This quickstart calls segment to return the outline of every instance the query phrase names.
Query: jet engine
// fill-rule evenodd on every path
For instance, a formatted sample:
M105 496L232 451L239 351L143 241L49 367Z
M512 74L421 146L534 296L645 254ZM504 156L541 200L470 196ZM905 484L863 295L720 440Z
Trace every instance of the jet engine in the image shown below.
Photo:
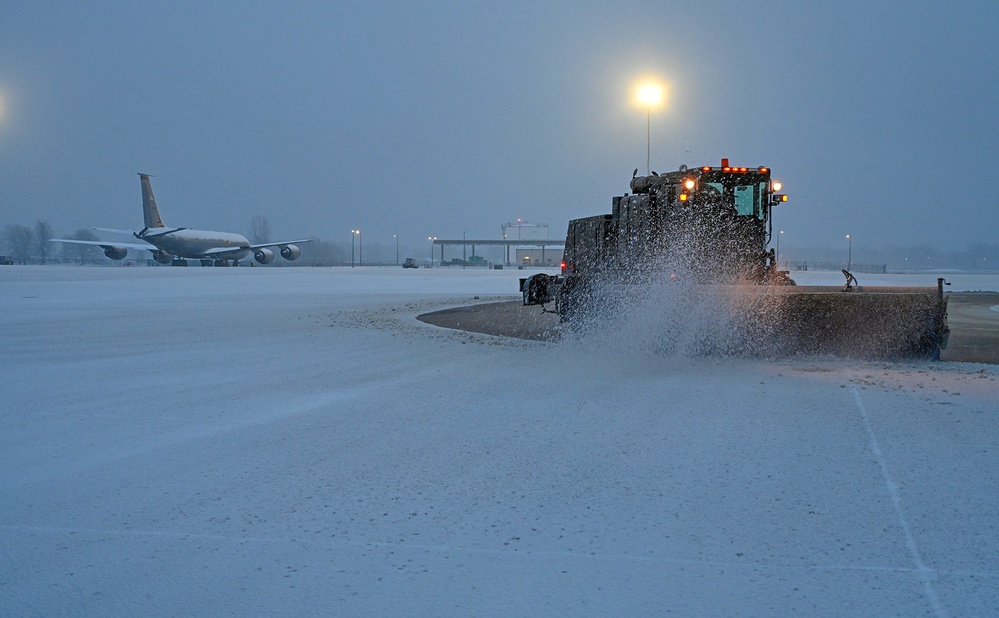
M152 251L153 257L158 263L163 264L172 264L173 259L173 255L161 250Z
M280 252L282 257L287 260L295 260L299 258L301 253L300 248L292 244L282 246Z
M254 251L254 258L258 263L263 264L269 264L274 260L275 256L274 252L272 250L265 248L261 248Z
M121 260L125 258L127 254L127 248L118 247L110 246L104 246L103 249L106 256L107 257L113 260Z

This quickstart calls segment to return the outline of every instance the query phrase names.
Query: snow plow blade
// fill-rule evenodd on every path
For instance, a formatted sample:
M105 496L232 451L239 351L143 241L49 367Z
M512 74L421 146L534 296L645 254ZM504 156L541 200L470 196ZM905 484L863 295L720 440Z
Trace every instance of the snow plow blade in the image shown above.
M940 350L946 347L949 331L946 318L947 298L942 293L942 280L937 287L856 287L852 288L811 286L747 286L740 294L740 304L748 302L752 307L742 307L742 315L753 316L744 323L744 333L763 354L779 356L798 354L829 354L842 357L872 359L939 358Z

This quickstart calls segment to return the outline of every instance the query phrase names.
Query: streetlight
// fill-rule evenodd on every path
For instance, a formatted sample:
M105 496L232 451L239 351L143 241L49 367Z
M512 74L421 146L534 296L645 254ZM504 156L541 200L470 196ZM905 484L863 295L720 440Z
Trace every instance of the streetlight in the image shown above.
M352 238L352 248L351 267L353 268L355 264L355 258L354 260L355 252L355 238L358 238L360 234L360 230L351 230Z
M651 131L651 109L658 106L662 103L664 96L664 89L662 85L651 81L639 85L636 92L636 99L640 105L644 106L647 112L647 174L650 173Z
M780 230L778 235L776 249L776 262L780 263L779 262L780 252L780 240L784 232L783 230Z
M399 242L398 235L394 234L393 237L396 241L396 266L400 265L399 264Z
M433 263L433 245L434 241L438 238L430 236L432 237L427 237L430 242L430 266L432 269Z
M465 265L467 261L466 242L466 232L463 231L463 252L462 265L462 269L465 269Z
M851 236L847 233L846 238L848 241L848 258L847 271L852 271L852 240Z

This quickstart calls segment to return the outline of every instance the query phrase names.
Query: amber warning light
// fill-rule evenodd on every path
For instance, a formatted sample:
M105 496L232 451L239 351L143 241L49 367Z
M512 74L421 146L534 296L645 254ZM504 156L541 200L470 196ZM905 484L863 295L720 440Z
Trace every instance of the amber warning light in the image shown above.
M727 157L721 160L721 167L714 168L710 166L704 166L699 169L703 172L709 172L713 170L719 170L726 173L747 173L751 171L757 171L762 174L768 173L771 170L763 165L757 168L752 168L736 166L730 166Z

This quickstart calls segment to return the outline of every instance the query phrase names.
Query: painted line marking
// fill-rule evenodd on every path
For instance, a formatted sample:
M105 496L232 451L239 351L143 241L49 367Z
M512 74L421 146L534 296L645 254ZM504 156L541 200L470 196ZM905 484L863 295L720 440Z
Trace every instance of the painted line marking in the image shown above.
M892 478L878 441L871 425L864 405L859 392L855 385L851 385L851 390L856 404L870 439L870 447L879 465L883 479L889 494L908 549L914 565L914 569L923 586L924 593L932 608L937 618L946 618L947 614L933 586L931 576L935 571L926 567L922 559L901 506L901 500L897 485Z

